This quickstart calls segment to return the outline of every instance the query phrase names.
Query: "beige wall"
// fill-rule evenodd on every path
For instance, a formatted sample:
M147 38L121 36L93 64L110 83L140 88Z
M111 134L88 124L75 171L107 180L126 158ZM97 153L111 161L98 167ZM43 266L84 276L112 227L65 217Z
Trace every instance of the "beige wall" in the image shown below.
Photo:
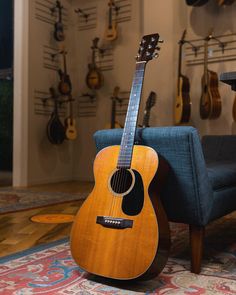
M88 91L85 81L87 66L91 56L90 46L93 38L97 36L102 40L107 23L107 1L103 0L79 1L62 1L68 12L68 30L66 30L66 45L68 52L68 68L73 84L73 95L76 100L74 105L78 132L78 138L74 142L66 141L60 146L51 145L46 136L46 126L50 116L35 115L35 102L34 93L35 89L47 90L52 85L57 86L58 80L57 73L42 68L43 56L43 45L58 46L52 36L53 26L42 22L35 18L35 0L30 1L29 18L30 27L29 36L29 81L29 92L27 98L17 91L15 95L19 94L27 112L26 117L20 118L15 111L17 122L27 121L27 115L29 119L28 130L22 132L26 149L15 152L15 162L16 185L63 181L76 179L93 180L92 166L95 155L95 148L92 136L96 130L103 129L110 119L111 95L115 86L119 86L122 91L129 91L135 66L135 57L140 39L143 34L158 32L164 41L158 59L152 61L147 65L141 107L141 115L150 90L157 92L157 102L151 113L151 126L158 126L173 125L174 100L176 89L178 46L178 41L184 28L188 29L188 38L193 39L205 37L210 26L214 26L216 35L223 34L236 31L233 21L236 5L219 9L213 0L203 7L193 8L187 6L183 0L144 0L131 0L132 6L131 21L119 23L119 38L114 44L113 53L114 57L113 70L104 72L105 84L103 88L96 93L96 116L89 118L78 117L78 104L81 94ZM187 67L183 62L183 72L188 75L191 83L192 117L191 123L198 128L201 134L234 133L234 126L231 113L234 96L227 85L220 84L220 89L223 101L223 111L221 117L217 120L200 120L199 113L199 104L201 89L202 66ZM97 8L98 20L96 28L84 31L78 31L78 16L73 12L75 8L85 8L94 4ZM235 61L218 64L212 64L211 69L218 72L235 70ZM22 166L18 160L22 154L28 161ZM24 178L20 177L21 168L17 170L17 166L24 168ZM108 45L104 42L99 42L103 47ZM17 132L17 125L15 124L15 135ZM20 69L21 64L16 63ZM19 146L19 135L17 143ZM19 55L15 55L18 60ZM125 119L121 117L121 121Z

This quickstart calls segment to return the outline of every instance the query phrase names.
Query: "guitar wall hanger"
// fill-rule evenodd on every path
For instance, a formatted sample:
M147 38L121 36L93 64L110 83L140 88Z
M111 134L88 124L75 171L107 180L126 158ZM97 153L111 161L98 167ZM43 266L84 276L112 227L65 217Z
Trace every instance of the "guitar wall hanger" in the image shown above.
M227 46L227 42L223 42L221 41L217 38L211 35L207 38L210 40L214 40L218 42L220 49L221 47L222 53L223 55L224 53L225 47Z
M41 98L42 101L44 106L46 106L48 100L53 100L57 99L58 100L58 104L60 108L64 103L68 103L75 100L75 99L72 98L64 99L64 96L61 95L55 91L54 87L51 87L50 86L49 91L51 94L51 96ZM54 94L52 95L51 91L53 88ZM63 96L63 99L58 99L61 98L62 98Z
M192 47L192 51L194 52L195 57L197 57L198 51L200 48L201 47L194 46L194 44L190 41L186 40L182 41L180 39L179 45L181 41L182 42L184 42L181 44L188 44Z
M96 99L96 94L94 93L90 93L86 92L88 93L81 93L83 94L79 97L88 97L92 103L93 102L94 102L95 97Z
M86 24L88 21L89 14L85 13L82 9L78 8L79 9L75 9L74 12L82 16L83 17L84 17Z

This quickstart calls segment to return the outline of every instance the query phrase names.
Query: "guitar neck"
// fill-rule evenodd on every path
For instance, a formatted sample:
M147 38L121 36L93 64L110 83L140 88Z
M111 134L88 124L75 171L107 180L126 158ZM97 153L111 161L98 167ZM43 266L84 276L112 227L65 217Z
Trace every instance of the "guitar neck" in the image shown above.
M67 75L67 69L66 58L66 54L67 53L63 52L63 56L64 70L64 74Z
M204 73L205 85L209 84L208 83L208 40L205 40L204 47Z
M181 43L180 42L179 48L179 52L178 67L178 82L177 87L178 95L180 95L180 81L182 66L182 48L183 44Z
M134 141L136 128L137 124L138 114L140 104L142 88L145 69L146 61L142 61L140 62L136 62L136 68L133 80L131 91L128 108L121 143L119 156L118 161L117 168L130 168L132 156Z

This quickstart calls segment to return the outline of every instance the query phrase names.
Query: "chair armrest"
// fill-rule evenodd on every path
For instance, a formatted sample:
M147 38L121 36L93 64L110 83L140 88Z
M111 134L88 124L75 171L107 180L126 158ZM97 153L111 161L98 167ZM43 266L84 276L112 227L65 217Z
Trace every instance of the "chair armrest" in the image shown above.
M159 127L155 128L146 128L142 130L142 145L146 145L151 147L169 163L171 169L170 170L166 184L162 192L162 201L168 216L169 220L179 222L198 225L205 225L208 223L213 200L213 192L208 177L199 136L197 130L192 127ZM94 135L95 142L97 147L97 151L110 145L120 145L123 129L113 129L111 130L105 130L97 131Z
M203 136L202 141L202 147L204 156L206 163L229 161L236 161L236 135L206 135L208 136Z

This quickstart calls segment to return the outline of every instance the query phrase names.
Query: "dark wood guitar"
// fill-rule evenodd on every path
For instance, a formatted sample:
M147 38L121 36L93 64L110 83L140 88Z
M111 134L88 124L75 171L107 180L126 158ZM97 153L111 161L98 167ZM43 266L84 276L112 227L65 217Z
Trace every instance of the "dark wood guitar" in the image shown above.
M142 125L143 128L148 127L149 127L149 122L150 118L151 108L155 105L156 101L156 93L152 91L151 91L148 98L146 102L146 106L145 107L143 120Z
M150 278L156 276L163 268L166 262L169 245L169 231L167 219L162 208L158 195L160 191L166 170L163 161L152 148L140 145L134 145L135 134L143 82L146 63L152 59L159 39L157 34L143 36L136 61L136 66L123 134L120 146L110 146L99 152L94 162L95 184L94 189L85 201L76 216L71 233L71 251L74 259L80 267L90 273L109 278L121 280L128 280L140 278Z
M191 113L191 104L189 92L190 90L190 85L188 77L183 75L181 70L182 66L182 49L185 42L186 30L184 30L181 40L179 42L179 53L178 70L177 89L177 93L175 101L175 108L174 112L175 116L175 124L179 124L189 122Z
M62 21L62 11L63 7L60 2L61 1L56 1L56 6L58 9L58 21L55 23L54 28L54 36L55 40L59 41L63 41L65 40L64 27Z
M98 45L99 38L95 38L93 41L92 48L91 46L92 52L92 62L88 65L89 69L89 71L86 77L86 83L88 87L88 88L98 90L96 89L100 89L103 85L104 79L102 74L99 68L97 67L95 59L96 57L97 43Z
M203 119L215 119L219 117L221 113L221 99L218 88L218 77L217 73L208 69L208 43L211 39L212 38L212 34L211 33L205 38L204 47L204 72L202 78L202 92L200 100L200 117Z
M69 103L70 113L68 117L65 120L65 131L66 139L70 140L74 140L78 137L77 136L76 122L73 115L73 100L71 95L70 94Z
M47 134L49 141L53 144L62 144L65 139L65 130L64 126L61 121L58 114L58 97L55 92L55 90L52 86L50 89L50 91L51 95L54 101L54 110L51 115L50 119L47 125Z
M61 94L63 95L67 95L71 94L72 88L72 84L70 78L70 77L67 72L66 56L67 52L63 50L61 53L62 53L63 57L64 70L63 72L60 68L58 72L59 73L60 81L58 85L58 89Z
M109 13L108 11L109 17L108 26L105 33L105 40L110 41L116 40L118 36L117 29L117 24L115 20L114 21L112 13L114 2L113 0L109 0L108 7L109 5Z

